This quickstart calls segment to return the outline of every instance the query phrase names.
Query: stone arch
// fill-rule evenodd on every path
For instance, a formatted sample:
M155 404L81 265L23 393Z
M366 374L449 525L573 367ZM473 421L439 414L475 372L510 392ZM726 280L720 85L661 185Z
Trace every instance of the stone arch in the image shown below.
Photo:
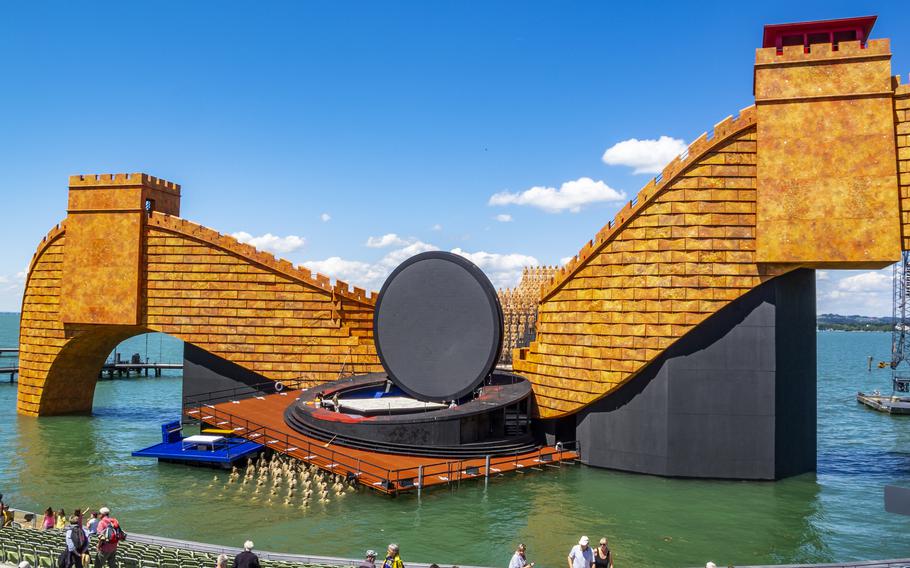
M64 414L89 412L92 406L96 384L105 361L118 344L131 337L152 331L138 326L102 326L88 329L72 330L73 335L59 351L51 364L44 381L44 395L41 399L39 414Z
M284 261L215 231L176 217L179 206L179 186L144 174L71 177L69 216L43 239L31 263L23 300L20 330L20 377L17 408L21 414L38 415L90 412L95 380L106 356L121 340L144 332L161 331L266 378L309 386L337 378L340 373L381 371L372 340L374 295ZM151 197L162 210L147 211L143 203Z

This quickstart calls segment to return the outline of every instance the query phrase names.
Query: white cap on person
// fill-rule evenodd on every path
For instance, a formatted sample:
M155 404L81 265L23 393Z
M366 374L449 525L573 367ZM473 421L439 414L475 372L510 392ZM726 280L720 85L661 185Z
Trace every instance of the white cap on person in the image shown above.
M243 546L245 551L250 551L254 548L254 544L252 540L249 540L245 541Z
M111 511L110 510L108 507L101 507L99 510L99 514L103 516L104 515L109 515Z
M717 568L716 564L712 561L708 561L710 562L707 562L705 568Z
M579 540L579 545L586 546L589 544L589 538L586 536L582 536Z

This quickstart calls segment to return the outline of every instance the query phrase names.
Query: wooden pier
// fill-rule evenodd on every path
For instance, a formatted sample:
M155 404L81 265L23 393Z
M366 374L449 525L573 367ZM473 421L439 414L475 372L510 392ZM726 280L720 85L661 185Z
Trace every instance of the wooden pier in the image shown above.
M116 377L127 378L133 375L140 376L150 376L150 372L155 377L161 377L164 370L183 370L183 365L179 363L123 362L118 358L111 362L106 362L99 373L99 378L112 379ZM15 382L19 369L18 365L0 366L0 376L8 376L10 384ZM0 348L0 363L3 358L18 359L19 348Z
M162 377L162 370L183 370L183 365L179 363L105 363L100 372L100 378L105 378L112 379L116 376L121 378L130 376L135 373L139 376L148 376L151 371L155 377Z
M0 348L0 376L8 375L10 383L13 383L16 379L19 370L18 365L2 365L3 358L14 359L18 360L19 348Z
M305 436L286 424L284 418L285 409L297 400L296 390L213 404L200 404L183 408L186 416L215 428L233 430L236 435L261 444L273 450L318 467L326 471L351 477L367 488L390 495L469 480L500 476L510 472L522 473L560 466L564 463L575 463L580 457L576 451L564 448L560 445L544 447L514 455L488 457L446 459L376 452L346 447Z

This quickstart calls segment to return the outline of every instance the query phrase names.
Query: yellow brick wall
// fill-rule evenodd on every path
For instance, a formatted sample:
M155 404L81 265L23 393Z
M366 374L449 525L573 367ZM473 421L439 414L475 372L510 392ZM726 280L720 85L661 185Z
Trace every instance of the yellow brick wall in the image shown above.
M60 291L65 239L62 229L58 226L45 237L32 264L24 294L22 307L19 342L19 376L17 409L21 413L36 414L41 400L45 378L55 358L65 342L63 327L59 320Z
M341 282L331 285L327 277L310 273L212 230L175 217L155 213L147 219L144 237L140 326L65 324L61 321L60 304L66 225L62 224L47 236L33 259L23 301L20 346L19 412L30 415L87 412L91 409L95 381L106 356L122 340L145 331L162 331L267 377L308 386L335 379L341 374L381 371L372 342L372 315L375 297Z
M758 265L755 260L756 135L754 108L746 109L736 121L726 120L716 127L713 140L704 136L692 144L685 160L673 160L659 181L650 183L627 207L556 276L551 286L545 290L539 308L537 341L514 356L513 367L532 381L540 417L555 417L573 412L617 389L679 338L709 316L763 281L789 268Z
M212 246L211 241L218 237L215 232L169 216L153 216L147 238L147 327L169 333L201 348L275 380L303 379L307 385L335 379L344 364L346 372L380 371L372 341L372 304L342 296L333 289L318 288L294 276L295 269L287 263L285 271L277 271L224 248ZM234 239L221 237L229 245Z

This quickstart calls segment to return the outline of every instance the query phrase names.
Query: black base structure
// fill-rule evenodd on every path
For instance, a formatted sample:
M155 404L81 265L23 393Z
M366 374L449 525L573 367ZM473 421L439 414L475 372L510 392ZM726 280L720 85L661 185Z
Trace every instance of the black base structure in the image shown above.
M539 424L548 441L578 439L583 462L588 465L664 476L772 480L816 470L816 359L814 270L800 269L766 282L706 320L614 394L569 417Z
M203 398L208 402L218 402L218 398L213 398L213 393L223 392L226 400L232 399L237 400L260 394L274 392L274 383L261 375L199 348L189 343L184 344L183 399L188 400Z

